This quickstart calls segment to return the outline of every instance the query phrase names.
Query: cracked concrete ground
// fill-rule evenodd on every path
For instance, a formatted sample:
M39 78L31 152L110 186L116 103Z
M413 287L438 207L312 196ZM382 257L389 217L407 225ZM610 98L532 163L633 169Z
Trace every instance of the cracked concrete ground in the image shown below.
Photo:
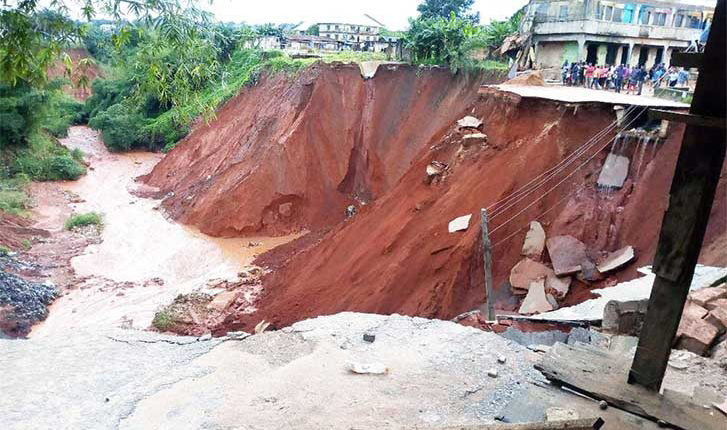
M496 335L448 322L405 317L344 313L300 322L288 328L232 341L228 338L199 341L194 338L172 337L149 332L122 330L103 332L74 332L65 337L44 337L25 340L0 340L0 365L5 371L0 383L0 429L199 429L346 428L369 429L394 428L432 428L492 421L525 382L543 379L532 367L533 352ZM348 372L346 365L351 362L364 364L381 363L390 370L387 375L359 375ZM373 344L363 341L363 333L376 334ZM499 353L508 358L504 365L497 362ZM494 368L499 374L495 379L486 374Z

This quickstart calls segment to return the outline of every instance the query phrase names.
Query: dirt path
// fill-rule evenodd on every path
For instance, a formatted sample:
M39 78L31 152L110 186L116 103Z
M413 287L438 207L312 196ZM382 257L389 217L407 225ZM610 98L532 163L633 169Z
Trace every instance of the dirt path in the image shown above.
M76 256L69 261L72 270L56 270L53 277L57 284L69 284L74 288L53 304L48 319L33 330L32 336L57 335L69 329L107 325L143 329L148 327L157 309L182 293L187 293L204 286L209 279L233 277L258 254L290 240L286 238L219 239L207 236L191 228L169 221L158 208L159 200L135 197L131 192L139 187L133 179L146 173L162 158L161 154L142 152L115 154L108 152L96 132L86 127L73 127L61 143L72 149L81 149L89 166L88 174L77 181L33 186L33 193L37 205L34 211L36 226L53 232L56 239L38 250L39 254L58 255L67 251L73 235L63 233L63 223L72 212L100 212L104 218L104 228L98 240L91 240L74 246ZM252 242L260 244L252 248L247 245Z

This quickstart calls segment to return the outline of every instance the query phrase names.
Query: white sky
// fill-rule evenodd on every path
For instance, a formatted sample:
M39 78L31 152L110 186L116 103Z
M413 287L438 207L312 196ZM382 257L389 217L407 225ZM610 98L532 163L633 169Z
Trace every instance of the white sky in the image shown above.
M364 21L363 14L369 14L392 30L404 30L407 26L407 18L417 16L416 7L422 0L361 0L357 1L345 0L214 0L213 5L204 7L213 12L218 20L224 22L245 22L249 24L260 24L269 22L280 23L296 23L302 21L306 23L349 21ZM476 0L473 10L480 12L481 22L486 23L493 19L503 19L511 15L528 2L528 0ZM200 5L206 4L206 0L201 0Z

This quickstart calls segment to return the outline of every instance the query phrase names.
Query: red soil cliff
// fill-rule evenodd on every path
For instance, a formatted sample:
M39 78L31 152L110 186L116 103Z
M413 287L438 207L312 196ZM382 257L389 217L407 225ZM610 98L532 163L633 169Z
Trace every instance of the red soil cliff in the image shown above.
M615 119L613 107L603 104L570 105L495 92L479 96L476 91L481 77L452 77L446 70L383 69L371 81L362 81L357 67L319 65L294 78L282 76L266 77L228 102L209 125L200 125L151 172L146 181L169 193L163 204L173 217L213 235L280 234L311 228L315 232L265 254L256 262L274 270L263 279L263 292L254 315L233 312L216 331L251 327L263 318L280 327L308 317L348 310L449 318L480 305L484 300L479 210L505 197L563 159ZM516 304L505 281L510 270L519 259L525 225L539 218L549 235L573 234L584 242L592 256L630 244L637 249L638 261L609 281L634 277L636 267L651 263L684 127L672 125L668 141L637 156L637 147L623 149L632 160L630 179L620 191L597 190L595 182L609 148L602 150L586 165L557 187L555 183L574 170L580 161L512 208L491 218L497 308L514 309ZM702 258L712 264L727 264L727 256L719 243L725 243L725 181L721 181ZM461 147L463 132L454 122L468 113L482 120L488 143ZM446 230L449 220L473 213L468 231L451 234ZM427 165L436 160L449 166L440 180L425 181ZM565 299L568 304L587 298L590 285L580 283ZM360 207L357 215L345 221L345 208L352 203Z
M146 182L174 194L164 200L164 208L176 219L199 227L205 233L217 236L264 234L278 235L332 225L344 219L347 206L365 204L382 195L407 171L416 154L464 113L476 98L477 87L487 80L481 75L452 77L449 71L441 69L419 69L407 66L380 66L375 78L362 80L358 66L317 64L293 78L285 75L264 76L256 86L244 89L222 107L211 124L198 126L164 158L147 177Z

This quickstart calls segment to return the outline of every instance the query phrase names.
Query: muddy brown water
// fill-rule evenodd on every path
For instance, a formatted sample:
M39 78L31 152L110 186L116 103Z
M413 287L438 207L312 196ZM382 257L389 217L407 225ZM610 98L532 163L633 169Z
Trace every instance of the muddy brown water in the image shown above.
M69 129L69 136L60 142L68 148L82 150L91 167L81 179L60 184L61 188L80 197L79 203L71 204L73 212L99 212L105 217L101 243L88 246L83 254L72 259L71 264L79 280L78 288L71 290L52 305L47 320L33 330L32 336L42 336L84 326L113 325L141 329L149 327L155 313L163 305L169 303L179 294L201 289L212 279L233 277L258 254L293 239L293 236L273 238L262 237L238 239L215 238L169 220L158 210L159 200L136 197L129 192L136 187L135 178L148 172L164 155L149 152L110 153L102 143L98 133L87 127L80 126ZM35 210L38 215L38 225L51 230L61 229L67 212L55 206L54 202L47 204L41 200ZM149 281L155 278L163 279L163 285ZM249 247L250 242L258 242L257 246Z

